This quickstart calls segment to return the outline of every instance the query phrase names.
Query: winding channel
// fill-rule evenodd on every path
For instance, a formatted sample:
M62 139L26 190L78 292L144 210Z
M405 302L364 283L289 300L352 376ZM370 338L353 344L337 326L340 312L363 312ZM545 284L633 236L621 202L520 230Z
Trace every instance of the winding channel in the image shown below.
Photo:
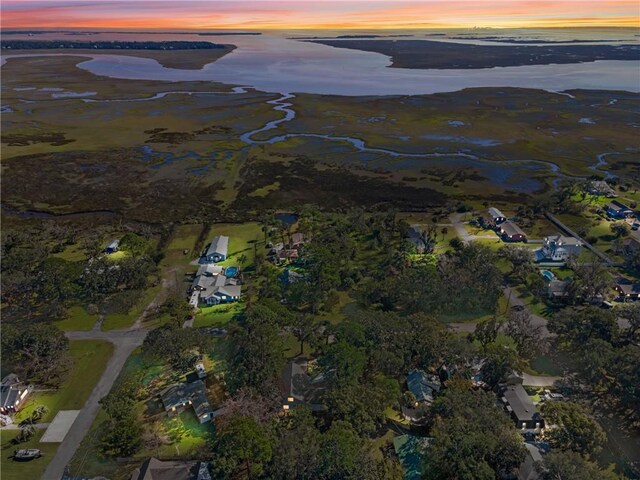
M259 145L280 143L292 138L318 138L333 141L350 143L357 151L364 153L382 154L394 157L419 158L435 158L458 157L485 164L510 166L517 165L541 165L549 169L558 177L570 179L583 179L587 176L571 175L561 172L558 164L549 161L528 159L510 160L491 160L464 152L442 153L431 152L427 153L411 153L382 148L368 147L365 141L356 137L309 133L290 133L273 136L265 140L257 140L253 138L255 135L278 128L281 124L292 121L296 116L295 110L291 108L293 104L287 101L296 96L292 94L283 94L280 98L268 101L268 104L274 105L273 110L285 113L282 118L268 122L262 127L245 133L240 136L240 140L250 145ZM598 162L590 168L595 170L598 166L606 165L605 156L620 154L622 152L608 152L598 155ZM613 176L607 172L608 178ZM553 185L557 186L557 178Z

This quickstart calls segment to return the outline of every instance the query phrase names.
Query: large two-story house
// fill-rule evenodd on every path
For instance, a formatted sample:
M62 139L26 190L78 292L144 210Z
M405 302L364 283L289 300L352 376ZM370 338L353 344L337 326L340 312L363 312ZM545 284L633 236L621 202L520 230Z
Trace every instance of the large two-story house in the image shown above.
M539 262L565 262L569 257L580 255L582 248L582 242L574 237L569 237L565 236L558 232L557 234L545 237L543 243L543 247L535 252L535 259Z

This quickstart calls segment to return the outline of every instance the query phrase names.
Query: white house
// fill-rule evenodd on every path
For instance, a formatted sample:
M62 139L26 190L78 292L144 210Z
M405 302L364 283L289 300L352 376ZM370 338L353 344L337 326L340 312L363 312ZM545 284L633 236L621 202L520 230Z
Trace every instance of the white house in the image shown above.
M551 236L545 237L542 248L536 251L536 261L543 262L547 261L552 262L563 262L572 256L577 256L581 253L582 247L582 243L577 239L573 237L568 237L558 233Z

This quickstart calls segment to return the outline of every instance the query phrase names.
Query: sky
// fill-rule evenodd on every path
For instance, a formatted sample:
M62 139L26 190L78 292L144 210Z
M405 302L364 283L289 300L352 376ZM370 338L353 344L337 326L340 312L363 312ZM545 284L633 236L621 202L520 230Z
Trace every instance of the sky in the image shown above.
M499 28L540 27L618 26L640 27L640 0L389 0L385 1L355 0L251 0L247 1L209 0L2 0L1 28L42 28L69 27L141 29L309 29L314 28L353 29L451 28L490 27Z

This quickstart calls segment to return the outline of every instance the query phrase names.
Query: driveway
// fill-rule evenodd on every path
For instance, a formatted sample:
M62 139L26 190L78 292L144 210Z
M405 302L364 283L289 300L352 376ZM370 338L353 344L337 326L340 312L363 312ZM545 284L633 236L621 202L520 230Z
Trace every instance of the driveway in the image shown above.
M464 225L462 219L462 214L457 213L450 216L451 223L455 229L457 234L462 240L465 243L469 243L472 241L479 239L490 239L496 240L500 239L495 234L489 235L475 235L469 234Z

